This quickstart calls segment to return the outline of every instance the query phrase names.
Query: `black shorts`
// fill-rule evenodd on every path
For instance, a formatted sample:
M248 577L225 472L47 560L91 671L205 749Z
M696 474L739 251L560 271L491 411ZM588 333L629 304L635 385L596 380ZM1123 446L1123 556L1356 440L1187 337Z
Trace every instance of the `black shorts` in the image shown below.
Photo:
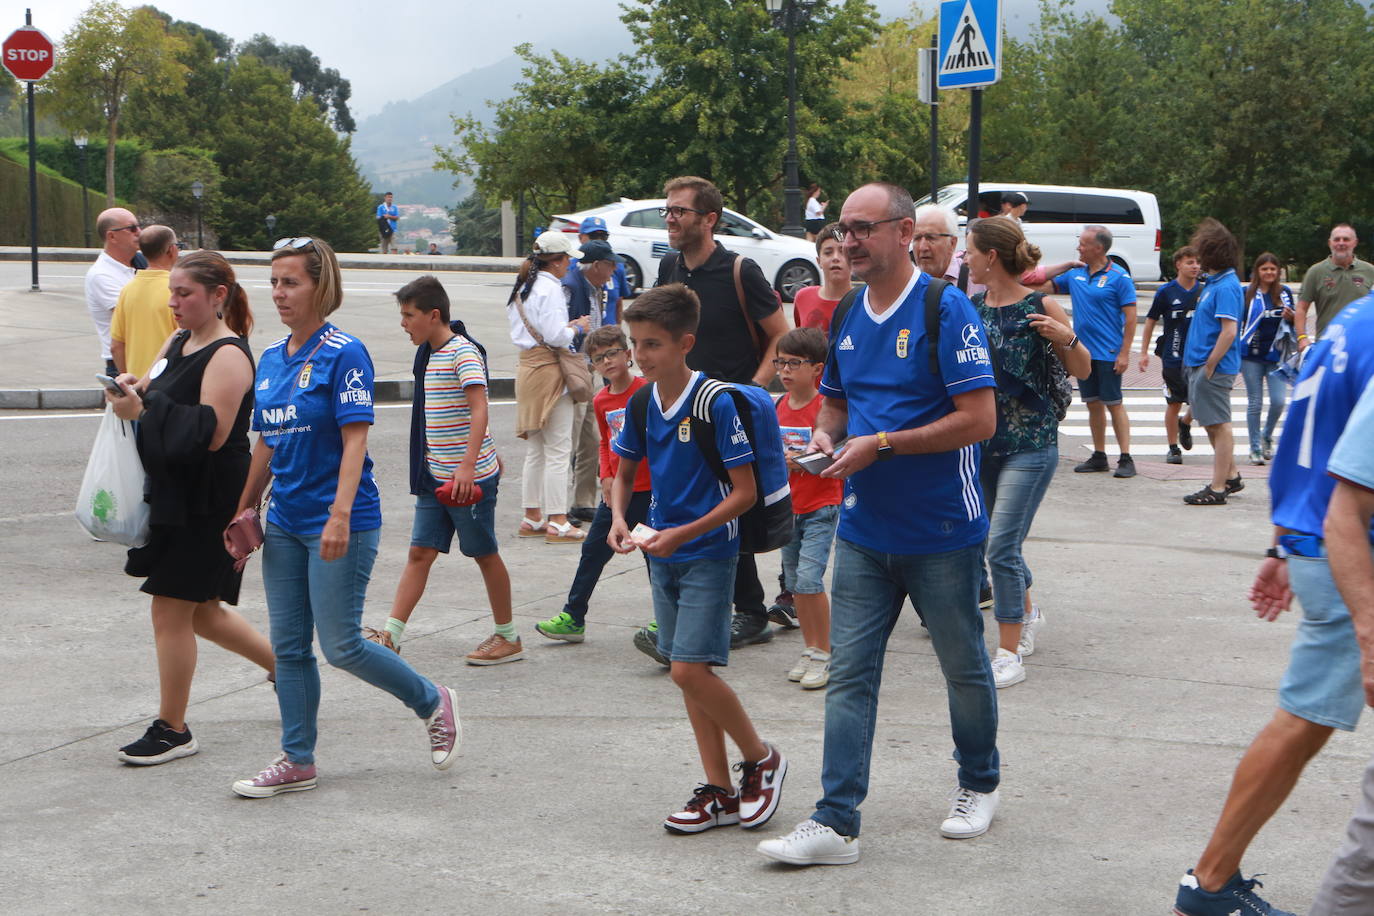
M806 231L814 235L818 235L824 228L827 224L827 219L823 218L809 219L804 220L804 226Z
M1188 387L1182 366L1172 367L1165 366L1162 370L1166 403L1171 404L1188 404Z

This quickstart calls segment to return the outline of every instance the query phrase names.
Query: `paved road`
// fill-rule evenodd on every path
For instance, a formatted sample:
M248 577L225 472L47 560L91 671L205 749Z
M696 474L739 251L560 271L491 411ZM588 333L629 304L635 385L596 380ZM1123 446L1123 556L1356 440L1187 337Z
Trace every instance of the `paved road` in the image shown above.
M650 610L639 560L617 558L594 604L588 641L578 647L543 642L531 625L557 611L576 562L574 549L515 540L521 443L511 435L512 408L497 406L494 429L511 474L497 513L529 661L491 669L466 668L460 660L490 629L479 579L461 557L441 559L405 644L406 659L459 690L467 733L460 763L443 775L430 769L422 730L394 700L337 671L325 669L319 790L260 802L233 797L229 781L257 770L272 756L278 729L273 694L253 667L210 646L202 649L190 720L203 749L198 756L149 770L118 766L113 750L139 733L157 708L146 599L121 572L122 551L87 539L68 515L96 421L92 414L0 413L0 541L5 573L0 582L0 864L0 911L25 914L119 910L178 913L375 912L529 914L841 913L1042 916L1162 914L1211 827L1238 755L1269 714L1294 622L1258 623L1241 600L1267 537L1263 480L1222 509L1187 509L1178 500L1180 483L1061 472L1045 501L1027 550L1048 622L1025 682L1000 694L1004 805L990 834L964 843L937 836L954 774L941 676L927 640L909 616L897 627L889 651L860 865L798 873L755 857L756 836L730 828L690 838L668 836L658 824L700 778L678 692L628 641ZM1251 851L1246 870L1267 872L1265 891L1285 908L1304 912L1349 813L1374 743L1367 732L1335 737ZM793 760L780 810L768 834L806 817L818 791L822 699L783 680L801 645L793 632L736 653L725 675L741 692L761 731ZM387 519L367 619L381 621L403 562L409 525L404 468L408 409L382 409L372 439ZM244 612L266 625L258 559L244 585Z

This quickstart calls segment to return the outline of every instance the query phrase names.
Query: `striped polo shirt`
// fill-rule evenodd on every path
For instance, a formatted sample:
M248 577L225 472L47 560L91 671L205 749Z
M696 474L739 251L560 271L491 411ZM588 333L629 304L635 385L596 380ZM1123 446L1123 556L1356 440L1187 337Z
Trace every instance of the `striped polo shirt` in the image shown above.
M430 355L424 377L426 457L431 475L441 483L450 480L466 453L471 421L471 412L466 391L469 386L487 386L481 355L473 343L461 335L455 335L448 343ZM484 435L475 467L474 480L484 480L498 473L498 462L494 443L489 426Z

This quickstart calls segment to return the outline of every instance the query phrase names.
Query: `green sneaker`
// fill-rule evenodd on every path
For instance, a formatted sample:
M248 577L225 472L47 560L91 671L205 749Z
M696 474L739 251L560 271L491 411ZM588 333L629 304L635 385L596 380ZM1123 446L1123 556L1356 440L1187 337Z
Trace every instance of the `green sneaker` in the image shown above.
M584 642L585 632L585 626L576 624L570 614L561 611L559 614L548 620L536 624L535 628L542 635L548 638L576 643Z

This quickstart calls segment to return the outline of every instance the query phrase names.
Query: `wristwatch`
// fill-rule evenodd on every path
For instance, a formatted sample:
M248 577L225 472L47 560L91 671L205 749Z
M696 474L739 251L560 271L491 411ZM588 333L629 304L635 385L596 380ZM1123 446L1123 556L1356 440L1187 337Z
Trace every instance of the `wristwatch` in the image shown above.
M891 459L896 454L888 439L887 431L880 431L876 433L878 445L876 460L881 461Z
M1287 554L1280 547L1270 546L1265 552L1265 557L1274 559L1285 560L1287 559Z

